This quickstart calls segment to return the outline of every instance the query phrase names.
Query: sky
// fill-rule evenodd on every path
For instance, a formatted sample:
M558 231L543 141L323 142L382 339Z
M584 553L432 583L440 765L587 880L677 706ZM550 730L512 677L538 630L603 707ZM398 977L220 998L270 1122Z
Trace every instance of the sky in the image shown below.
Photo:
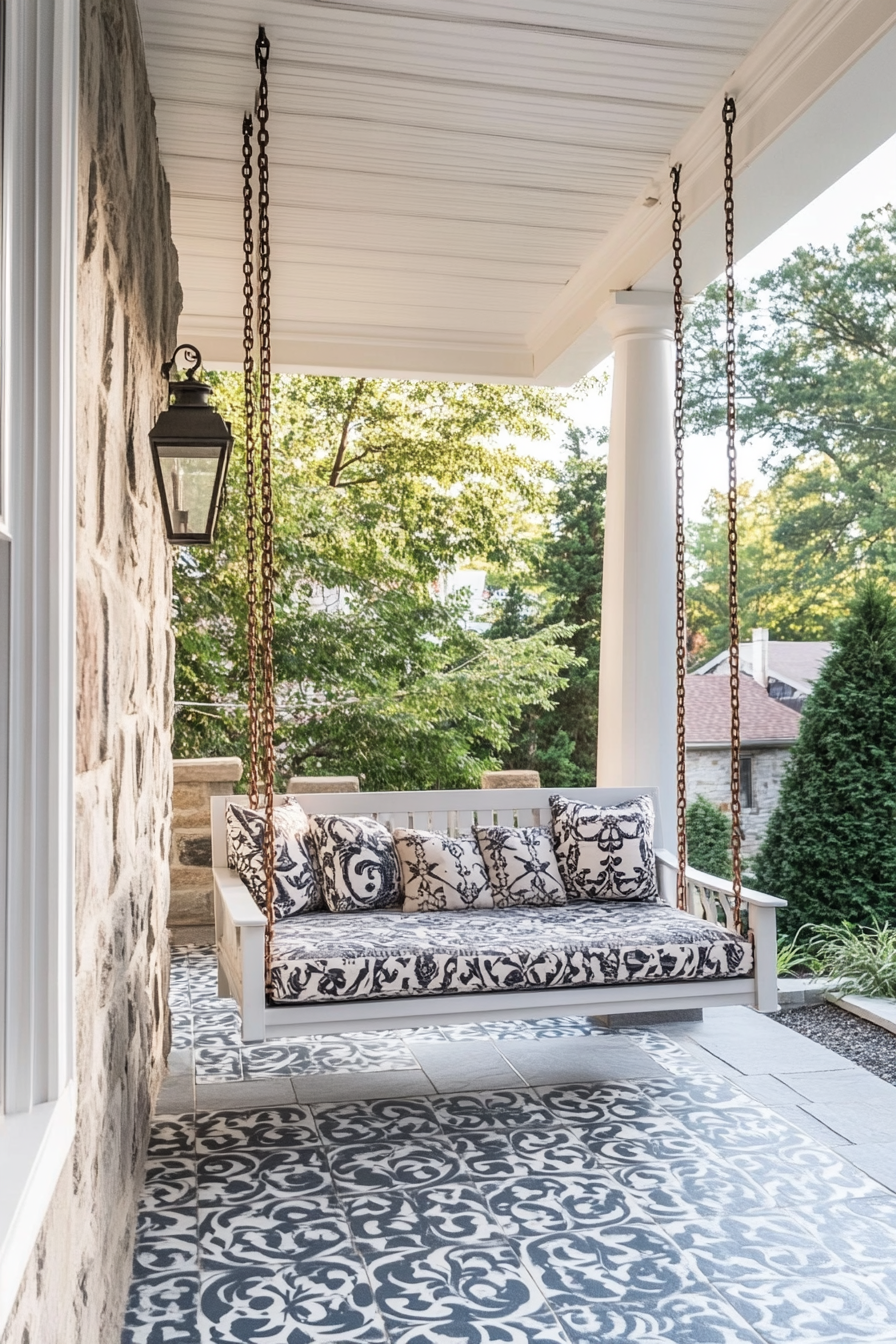
M743 285L776 266L799 246L842 246L863 214L896 201L896 137L893 137L807 206L736 265L736 283ZM724 433L713 437L691 436L686 447L685 474L685 508L690 521L698 518L710 489L727 489L727 469ZM609 419L609 389L586 399L575 409L573 417L579 425L607 426ZM748 444L739 449L739 479L761 482L761 446ZM613 368L611 358L594 371L600 373Z

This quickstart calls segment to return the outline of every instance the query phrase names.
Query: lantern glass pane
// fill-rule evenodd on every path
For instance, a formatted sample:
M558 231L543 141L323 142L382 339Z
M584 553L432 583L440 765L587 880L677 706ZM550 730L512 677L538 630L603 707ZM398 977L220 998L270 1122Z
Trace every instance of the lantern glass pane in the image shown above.
M219 461L223 448L198 449L194 446L165 446L158 449L161 470L173 535L207 533L213 521L211 516Z

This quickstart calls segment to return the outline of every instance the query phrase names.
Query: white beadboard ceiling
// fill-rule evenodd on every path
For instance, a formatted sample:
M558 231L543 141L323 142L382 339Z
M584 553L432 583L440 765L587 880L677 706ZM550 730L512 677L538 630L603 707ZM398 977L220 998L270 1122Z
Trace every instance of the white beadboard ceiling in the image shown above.
M181 339L196 340L210 364L240 363L242 293L241 122L257 87L253 45L261 22L272 44L270 67L274 358L280 368L526 379L539 374L538 343L553 331L554 354L561 353L564 303L615 239L648 227L640 218L666 213L669 155L719 100L740 65L783 14L783 0L631 0L405 0L139 0L162 157L171 186L173 223L184 293ZM659 208L643 204L658 189L664 200Z

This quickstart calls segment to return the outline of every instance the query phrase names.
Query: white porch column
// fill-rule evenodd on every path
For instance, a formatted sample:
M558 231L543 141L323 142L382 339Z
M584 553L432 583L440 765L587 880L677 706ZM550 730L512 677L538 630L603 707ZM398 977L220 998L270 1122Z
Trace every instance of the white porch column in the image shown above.
M654 785L659 788L663 845L675 848L676 740L674 450L673 421L674 371L673 315L671 294L628 291L615 293L613 305L601 318L615 339L608 464L601 632L597 786Z

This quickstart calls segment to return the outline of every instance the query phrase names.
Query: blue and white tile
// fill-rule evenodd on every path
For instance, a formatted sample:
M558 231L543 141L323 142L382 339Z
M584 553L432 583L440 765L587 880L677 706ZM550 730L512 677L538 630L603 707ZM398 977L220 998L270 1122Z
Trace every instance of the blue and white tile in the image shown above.
M451 1143L476 1180L497 1180L526 1175L534 1171L557 1174L595 1171L598 1165L594 1156L578 1139L573 1130L558 1128L527 1128L472 1135L451 1135Z
M658 1344L728 1344L763 1344L759 1336L734 1314L723 1300L713 1294L697 1290L661 1299L627 1296L621 1301L587 1302L565 1305L558 1309L558 1315L569 1338L577 1344Z
M504 1234L510 1237L531 1237L579 1229L587 1230L625 1222L644 1221L640 1208L630 1194L603 1171L568 1175L549 1175L536 1172L500 1181L482 1181L479 1188Z
M334 1072L366 1072L419 1069L419 1064L401 1040L384 1038L381 1033L360 1033L311 1038L302 1044L293 1046L293 1059L292 1074L307 1075Z
M388 1344L363 1265L352 1255L334 1255L325 1262L233 1269L202 1273L200 1302L203 1344L234 1344L237 1340L250 1344L355 1344Z
M194 1117L190 1112L179 1116L163 1117L155 1118L151 1123L148 1153L154 1157L190 1157L195 1150L195 1128Z
M675 1117L692 1132L697 1139L719 1152L732 1154L732 1161L743 1152L775 1151L785 1144L799 1141L808 1142L805 1135L769 1110L758 1105L754 1106L706 1105L676 1108Z
M706 1151L682 1128L651 1118L636 1122L614 1121L568 1127L578 1135L580 1141L601 1159L613 1163L642 1162L656 1160L676 1160L695 1156L706 1157Z
M262 1109L251 1111L218 1111L198 1114L196 1121L196 1153L202 1155L236 1150L243 1151L265 1150L271 1148L293 1148L316 1144L318 1136L310 1107L298 1104L294 1106Z
M685 1219L689 1216L713 1218L726 1214L743 1214L773 1210L774 1202L761 1188L739 1173L735 1166L727 1167L709 1156L705 1159L695 1158L613 1164L609 1167L617 1180L631 1192L635 1200L650 1217L660 1222Z
M199 1204L201 1209L220 1204L245 1205L263 1203L273 1196L308 1196L332 1193L332 1186L323 1153L319 1145L291 1149L274 1149L251 1152L243 1150L218 1153L199 1158L197 1163Z
M550 1127L559 1122L532 1089L521 1088L441 1095L433 1099L432 1104L443 1130L448 1134L460 1133L466 1135L510 1129L524 1126Z
M269 1077L287 1077L302 1073L313 1072L308 1067L308 1047L294 1043L282 1044L267 1043L254 1045L243 1045L242 1056L244 1076L250 1079L261 1079Z
M446 1041L481 1040L488 1039L483 1025L475 1023L454 1023L440 1025L440 1031Z
M791 1214L830 1252L837 1257L853 1272L862 1273L880 1268L892 1272L896 1261L896 1196L879 1194L874 1196L794 1209Z
M604 1031L587 1017L567 1015L554 1017L526 1020L495 1021L483 1023L483 1029L489 1036L497 1040L510 1039L550 1039L570 1036L592 1035Z
M398 1029L391 1033L397 1040L408 1044L419 1043L439 1043L444 1042L446 1038L437 1026L421 1026Z
M138 1211L133 1269L133 1278L158 1275L162 1273L177 1274L198 1269L198 1224L195 1204L166 1210L143 1208Z
M383 1099L364 1102L317 1104L314 1109L317 1126L322 1141L329 1146L374 1142L399 1142L422 1139L441 1140L441 1131L436 1113L428 1100L421 1098L401 1099Z
M449 1312L445 1320L433 1321L390 1335L394 1344L570 1344L570 1339L547 1306L543 1306L525 1315L497 1320L481 1320L462 1308Z
M125 1316L122 1344L201 1344L197 1307L199 1291L199 1276L196 1270L174 1274L167 1272L138 1278L132 1281Z
M164 1210L195 1204L197 1196L197 1180L195 1159L191 1156L156 1156L151 1154L147 1160L144 1178L144 1186L140 1202L141 1210Z
M442 1137L439 1141L409 1140L393 1143L367 1143L329 1148L328 1155L333 1181L341 1197L346 1198L398 1188L421 1189L437 1186L468 1183L469 1175L459 1157Z
M247 1206L240 1204L203 1208L199 1229L203 1270L244 1266L274 1266L281 1263L323 1262L336 1255L352 1255L352 1242L345 1214L333 1196L300 1196L292 1195L267 1198Z
M491 1246L434 1245L421 1249L420 1255L409 1255L405 1250L368 1258L368 1268L377 1303L392 1338L405 1338L409 1331L417 1330L427 1340L483 1341L501 1338L500 1330L516 1326L524 1332L546 1323L544 1299L507 1245L499 1242ZM533 1336L522 1333L523 1340Z
M388 1190L343 1200L355 1241L365 1258L401 1249L419 1253L421 1247L434 1244L491 1245L501 1240L501 1230L481 1195L469 1184L448 1184L421 1189Z
M515 1243L523 1262L530 1270L554 1310L560 1313L567 1307L586 1302L624 1301L631 1297L653 1298L658 1301L699 1287L701 1283L681 1252L652 1225L627 1222L590 1231L570 1231L536 1238L520 1239Z
M802 1137L797 1140L781 1144L777 1149L739 1152L736 1159L738 1169L764 1188L778 1206L804 1207L808 1204L820 1204L830 1200L873 1196L881 1189L873 1180L834 1153Z
M718 1284L719 1289L739 1314L770 1344L856 1344L859 1340L873 1344L885 1344L896 1336L896 1300L888 1294L880 1277L869 1274L860 1279L854 1275L752 1278L733 1284Z
M749 1098L739 1089L723 1078L703 1073L689 1078L680 1077L644 1079L640 1085L642 1093L653 1100L667 1111L689 1111L706 1107L717 1109L735 1108L743 1112L745 1107L755 1118L768 1118L772 1113L758 1103L751 1107Z
M690 1259L700 1273L711 1281L730 1283L764 1277L802 1277L837 1274L845 1270L842 1261L828 1249L794 1215L775 1212L744 1216L724 1217L714 1220L695 1218L664 1224L663 1230Z
M244 1078L241 1053L238 1047L209 1047L194 1048L194 1061L196 1084L226 1081L238 1081Z
M662 1117L664 1113L660 1106L644 1095L635 1083L574 1083L539 1087L535 1089L542 1101L563 1123L594 1123L604 1120L631 1120L646 1117Z

